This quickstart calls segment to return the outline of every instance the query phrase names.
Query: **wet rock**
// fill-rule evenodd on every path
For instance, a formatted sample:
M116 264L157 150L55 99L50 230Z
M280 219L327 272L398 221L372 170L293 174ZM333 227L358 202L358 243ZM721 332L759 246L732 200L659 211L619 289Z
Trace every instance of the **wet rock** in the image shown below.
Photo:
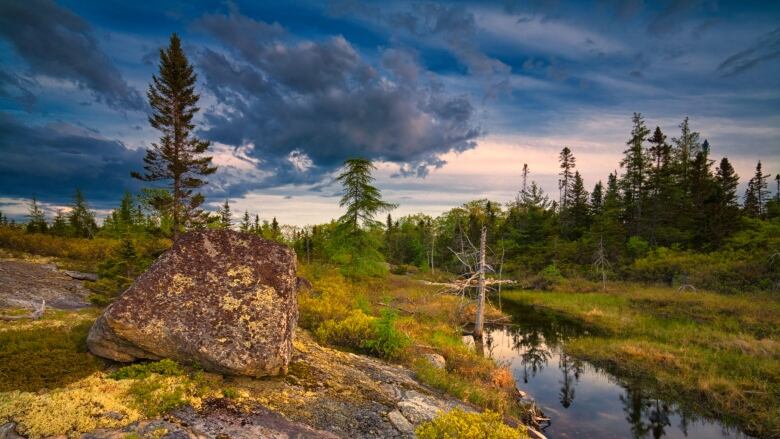
M446 362L445 358L441 355L436 353L427 353L422 356L432 365L438 369L446 369Z
M198 364L207 370L219 373L257 377L285 373L292 353L292 339L298 316L296 297L296 260L294 252L286 246L253 235L227 230L208 230L189 233L183 236L106 309L90 330L87 342L91 353L120 362L148 359L170 358L186 364Z

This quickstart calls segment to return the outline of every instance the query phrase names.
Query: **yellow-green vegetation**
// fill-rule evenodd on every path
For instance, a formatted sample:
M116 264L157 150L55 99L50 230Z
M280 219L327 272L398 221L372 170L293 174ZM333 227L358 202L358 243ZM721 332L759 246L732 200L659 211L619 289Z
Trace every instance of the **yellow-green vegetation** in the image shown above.
M421 381L465 401L510 416L519 414L513 395L514 383L510 372L463 343L461 335L461 324L473 317L473 310L468 308L460 314L457 297L437 293L440 287L427 285L406 277L391 275L387 278L350 282L337 271L317 266L302 267L303 274L312 281L313 288L299 295L300 325L312 331L319 341L354 351L363 351L393 359L413 369ZM446 370L437 369L421 358L422 353L435 352L441 354L448 361ZM498 311L491 307L488 312L491 318L499 316Z
M503 423L501 416L495 412L487 411L483 413L468 413L456 408L440 415L430 421L422 423L415 432L419 439L515 439L528 437L525 429L521 427L513 428Z
M92 323L98 315L98 311L93 309L72 312L49 310L41 320L22 320L7 322L0 322L0 392L15 390L30 391L59 387L88 376L104 367L102 361L88 353L86 345L86 337Z
M21 255L28 254L55 258L64 262L68 262L75 268L83 268L96 267L99 262L105 259L112 250L119 245L119 239L99 238L94 239L63 237L39 233L26 233L23 229L8 227L0 227L0 247L12 255Z
M66 434L71 437L75 436L79 433L101 428L115 427L125 425L141 418L141 412L133 404L129 392L133 382L129 381L118 381L107 378L103 373L96 373L62 388L40 393L15 391L0 394L0 423L12 420L18 423L20 432L33 439L43 437Z
M98 428L119 427L144 417L154 416L184 404L199 405L204 397L221 395L221 376L187 369L170 360L128 366L109 373L107 363L89 353L86 347L86 339L89 329L100 312L96 309L74 311L48 310L42 319L0 322L0 424L12 420L20 424L21 432L32 438L65 434L72 436ZM3 314L14 314L13 310L4 310Z
M9 420L17 422L22 433L32 438L37 438L65 434L71 437L99 428L120 427L146 417L152 417L186 404L199 407L205 398L220 396L222 376L196 371L189 371L170 360L128 366L109 374L103 371L94 372L88 376L56 389L36 392L20 391L0 392L0 424Z
M629 284L612 284L608 292L588 293L521 291L506 293L503 298L548 309L585 324L595 334L570 340L565 346L568 353L592 362L629 379L641 380L662 397L677 400L701 413L740 425L744 430L764 436L780 435L780 341L780 301L768 295L726 295L702 291L681 292L671 288L647 287Z

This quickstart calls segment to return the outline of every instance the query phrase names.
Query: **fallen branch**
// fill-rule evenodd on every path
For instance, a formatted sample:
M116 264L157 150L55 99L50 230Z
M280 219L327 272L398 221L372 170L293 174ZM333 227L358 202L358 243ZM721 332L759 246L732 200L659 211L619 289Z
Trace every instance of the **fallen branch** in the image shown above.
M26 319L38 320L43 316L46 307L45 300L42 300L40 306L33 305L34 309L30 314L24 315L12 316L0 315L0 320L7 321L12 321Z
M451 282L432 282L423 280L420 281L426 285L448 287L453 289L460 290L466 287L475 287L478 283L475 276L472 276L472 278L465 280L458 280ZM485 279L485 286L516 284L517 281L505 279L501 280L495 279Z

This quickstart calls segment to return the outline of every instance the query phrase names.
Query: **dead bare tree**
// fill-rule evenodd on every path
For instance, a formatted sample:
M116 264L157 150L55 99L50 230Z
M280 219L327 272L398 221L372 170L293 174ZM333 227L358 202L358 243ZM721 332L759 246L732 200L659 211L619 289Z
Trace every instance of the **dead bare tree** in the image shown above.
M486 242L487 228L483 225L481 229L479 254L478 279L478 294L474 333L474 338L482 338L483 334L485 298L485 280L486 260L485 256L486 250Z
M39 320L44 314L46 306L45 300L42 300L41 304L39 305L32 304L34 310L30 313L25 315L13 315L15 316L0 315L0 320L7 321L12 321L26 319Z

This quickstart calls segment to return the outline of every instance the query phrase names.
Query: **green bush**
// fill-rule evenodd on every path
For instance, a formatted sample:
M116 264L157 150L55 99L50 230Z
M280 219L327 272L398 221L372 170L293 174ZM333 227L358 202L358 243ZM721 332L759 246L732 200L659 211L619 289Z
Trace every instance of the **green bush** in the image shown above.
M415 432L419 439L508 439L528 438L525 428L513 428L503 423L501 416L496 413L489 411L482 413L467 413L457 407L449 412L442 414L430 421L420 424Z
M374 320L373 325L374 327L375 337L364 340L363 347L367 349L372 353L381 357L390 359L397 358L400 354L410 343L410 338L396 327L397 313L391 309L384 309L379 319Z
M348 348L356 350L365 350L365 341L376 337L376 333L375 318L366 314L362 310L355 309L345 318L341 320L330 320L326 321L315 330L315 336L319 342Z
M394 311L387 309L383 310L381 317L377 318L369 315L359 309L355 309L345 318L341 320L330 320L325 322L315 330L315 336L319 342L343 347L389 359L397 358L400 354L410 343L408 336L396 328L397 315Z

